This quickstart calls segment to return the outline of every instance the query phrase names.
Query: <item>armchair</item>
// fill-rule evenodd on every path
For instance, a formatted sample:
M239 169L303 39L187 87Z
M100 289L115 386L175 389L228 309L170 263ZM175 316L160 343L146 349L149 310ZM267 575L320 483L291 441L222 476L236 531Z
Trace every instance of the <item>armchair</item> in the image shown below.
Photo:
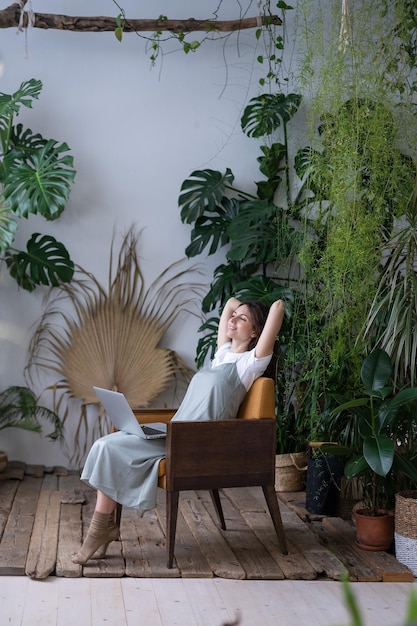
M220 421L172 422L170 420L175 411L166 409L139 410L135 412L142 422L167 421L166 457L159 464L158 486L166 490L167 527L166 531L167 567L172 569L174 553L179 497L179 492L183 490L209 490L222 530L226 528L219 492L223 488L258 486L262 488L282 552L287 555L287 545L274 484L275 474L276 432L274 386L272 379L261 377L254 382L239 410L237 419ZM117 506L117 520L120 524L121 506Z

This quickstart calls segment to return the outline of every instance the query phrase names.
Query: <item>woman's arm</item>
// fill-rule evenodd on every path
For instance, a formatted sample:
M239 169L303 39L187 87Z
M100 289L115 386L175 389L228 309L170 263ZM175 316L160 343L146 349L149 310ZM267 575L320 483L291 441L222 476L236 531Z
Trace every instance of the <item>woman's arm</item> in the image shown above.
M223 309L220 319L218 330L217 343L217 347L219 348L226 343L230 341L227 335L227 329L228 323L234 312L240 306L241 302L235 297L231 297L226 303Z
M277 336L281 328L284 316L285 306L283 300L277 300L271 305L265 325L255 348L255 356L258 358L262 358L268 356L273 353L274 345Z

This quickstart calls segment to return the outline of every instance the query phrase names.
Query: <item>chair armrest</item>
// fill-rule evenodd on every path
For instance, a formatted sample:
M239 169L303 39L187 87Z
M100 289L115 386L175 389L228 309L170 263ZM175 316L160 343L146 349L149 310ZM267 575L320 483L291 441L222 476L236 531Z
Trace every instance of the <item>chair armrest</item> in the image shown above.
M275 419L249 420L195 421L197 422L176 421L168 423L167 432L166 459L167 465L167 490L195 489L197 479L201 489L213 489L223 487L244 486L252 484L275 484L276 423Z
M157 409L159 408L153 408L149 409L133 409L134 414L140 423L145 424L156 422L161 422L166 423L170 421L175 413L177 409L167 408Z

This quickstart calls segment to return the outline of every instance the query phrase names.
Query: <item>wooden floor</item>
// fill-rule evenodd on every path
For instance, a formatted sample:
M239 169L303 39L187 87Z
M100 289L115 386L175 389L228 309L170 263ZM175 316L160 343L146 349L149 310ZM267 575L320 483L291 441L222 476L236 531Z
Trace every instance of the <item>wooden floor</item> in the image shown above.
M217 578L205 579L138 579L126 577L120 578L59 578L53 575L44 581L36 581L24 576L5 576L0 579L0 622L1 626L125 626L222 626L234 624L241 626L345 626L354 622L348 612L340 583L323 581L265 581L229 580ZM378 624L392 626L404 626L411 589L417 590L417 583L350 583L362 617L361 626L374 626Z
M106 560L91 560L84 568L72 563L70 555L79 548L94 507L95 493L80 482L78 475L61 468L46 469L42 466L28 466L13 462L0 478L0 576L27 576L33 579L43 579L48 577L85 578L196 579L272 580L337 581L346 576L353 582L414 582L413 574L390 554L359 550L354 543L354 530L352 524L339 518L311 518L304 509L304 493L279 494L281 512L289 546L289 555L283 556L280 552L273 526L260 489L231 489L222 491L222 499L228 530L223 532L218 526L209 495L204 492L186 492L181 496L175 554L175 567L170 570L165 566L165 494L161 490L157 509L141 517L135 509L123 509L121 541L111 544Z

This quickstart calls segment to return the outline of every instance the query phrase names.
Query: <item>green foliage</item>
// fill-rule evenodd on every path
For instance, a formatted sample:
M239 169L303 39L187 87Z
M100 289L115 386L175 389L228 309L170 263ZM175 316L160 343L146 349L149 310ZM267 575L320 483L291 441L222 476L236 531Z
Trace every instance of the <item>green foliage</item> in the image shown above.
M19 428L39 433L43 432L40 420L45 420L53 424L54 430L46 436L55 441L63 436L63 425L57 414L45 407L39 405L36 397L32 390L26 387L16 386L11 386L0 393L0 430L7 428Z
M409 385L414 386L417 381L417 277L416 271L417 263L417 179L406 208L401 229L396 229L384 246L383 255L386 261L379 271L377 281L378 287L370 307L364 324L363 333L365 339L372 339L374 345L385 350L390 354L394 367L393 388Z
M255 14L263 16L263 24L255 30L255 42L262 42L264 51L261 55L255 45L256 60L265 72L259 80L260 87L279 84L283 58L284 40L282 33L282 26L275 24L274 18L277 14L277 8L281 13L285 24L285 12L294 8L283 0L263 0L255 3L255 0L251 0L243 12L242 7L237 0L236 5L237 16L243 18L248 16L252 4ZM156 18L160 23L160 28L150 35L146 35L142 32L135 31L136 35L146 41L146 50L149 54L153 67L163 55L164 45L168 40L174 40L185 54L196 51L209 41L220 39L227 40L234 35L237 31L226 32L218 29L216 21L220 19L219 15L224 0L220 0L210 17L206 19L205 30L201 40L189 39L193 34L186 32L181 29L177 31L170 31L163 28L163 23L169 19L166 15L160 15ZM118 41L122 41L125 25L128 21L124 10L117 1L112 0L119 12L116 18L116 27L114 33Z
M13 254L6 252L5 259L11 275L17 281L20 286L29 291L33 291L38 285L46 285L57 286L62 282L70 282L74 274L73 266L66 248L53 237L36 233L35 232L27 243L27 252L20 252Z
M203 312L208 313L217 307L222 307L230 295L234 294L246 299L253 297L270 302L281 296L290 303L293 296L286 275L281 282L277 275L281 267L289 266L301 239L292 212L292 192L289 175L290 161L288 138L288 125L300 106L301 98L298 94L277 94L253 98L245 109L241 119L243 129L249 136L261 137L277 131L281 133L281 141L260 147L263 155L258 158L260 170L266 179L256 183L257 189L256 196L234 186L234 175L228 167L224 173L208 169L194 172L182 184L179 199L182 222L192 224L191 242L186 249L187 256L192 257L201 254L208 249L209 256L225 246L227 262L217 267L208 293L203 301ZM197 346L197 364L201 365L208 354L213 354L215 349L218 319L211 316L201 328L206 334ZM276 194L282 187L285 200L283 207L275 202ZM289 318L290 307L286 307Z
M303 368L298 379L298 393L308 399L304 405L317 431L335 426L324 411L341 392L350 397L357 396L360 364L364 355L377 345L393 354L398 386L409 384L413 357L413 321L416 311L409 271L406 296L400 277L405 266L396 265L399 291L388 278L383 288L380 282L384 272L385 260L391 256L392 246L402 229L407 220L407 205L415 182L415 134L417 129L411 73L416 69L406 59L403 48L405 39L415 41L415 22L403 20L409 1L352 4L347 15L342 15L340 4L317 1L313 10L310 2L301 0L297 6L300 29L297 35L299 56L298 75L303 91L309 95L310 148L301 148L295 159L296 172L304 182L303 208L305 238L299 257L307 285ZM398 34L403 26L409 34L405 37ZM395 298L398 303L395 314L392 306Z
M19 89L12 95L0 93L0 251L13 277L22 288L32 291L37 285L57 285L59 281L67 282L71 280L74 272L73 264L65 247L50 236L33 235L27 245L27 251L20 251L12 248L20 217L26 218L31 214L40 214L47 220L55 220L61 215L66 205L75 175L72 156L68 155L69 147L65 142L60 144L52 139L46 139L19 124L14 125L14 118L19 114L21 107L32 108L33 101L38 98L42 88L42 82L32 79L22 83Z
M350 421L353 432L353 449L354 455L347 462L345 468L345 475L349 478L365 472L371 471L374 476L374 488L372 496L372 511L377 509L377 477L387 478L391 472L397 473L401 472L417 485L417 469L414 463L408 459L403 450L398 450L397 427L402 418L400 410L407 405L417 402L417 387L404 388L394 395L392 387L387 386L392 376L393 370L390 358L386 352L376 348L364 360L361 369L361 379L363 386L363 396L358 398L346 400L333 410L338 419Z

